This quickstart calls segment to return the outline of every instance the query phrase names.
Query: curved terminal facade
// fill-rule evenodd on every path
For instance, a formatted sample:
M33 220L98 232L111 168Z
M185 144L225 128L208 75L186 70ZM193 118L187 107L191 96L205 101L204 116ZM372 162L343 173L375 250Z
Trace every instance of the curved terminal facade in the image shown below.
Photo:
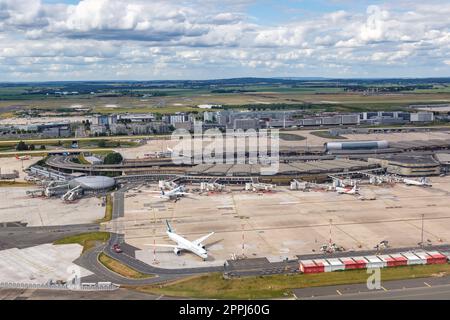
M325 143L325 147L327 151L338 150L359 150L364 149L362 150L373 149L385 149L389 148L389 142L384 140L380 141L360 141L338 142L329 142Z
M116 183L114 179L109 177L103 176L84 176L82 177L76 178L70 181L69 180L69 184L70 188L80 187L84 190L89 191L97 191L108 190L114 187Z

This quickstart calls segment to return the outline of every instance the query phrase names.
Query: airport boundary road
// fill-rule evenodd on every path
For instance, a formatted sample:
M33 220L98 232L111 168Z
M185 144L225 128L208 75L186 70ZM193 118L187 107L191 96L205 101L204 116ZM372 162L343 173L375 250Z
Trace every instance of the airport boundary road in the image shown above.
M36 144L44 142L57 142L62 141L60 142L75 141L86 141L109 140L122 140L145 139L168 139L172 136L169 134L165 135L144 135L122 136L116 136L94 137L88 137L84 138L84 137L78 138L74 137L68 138L48 138L32 139L0 140L0 144L17 143L23 141L26 143L36 143Z
M116 284L123 285L133 286L144 285L149 285L177 279L181 277L178 275L157 274L154 272L143 272L139 270L140 272L150 274L154 274L155 276L151 278L145 279L133 279L124 277L110 270L100 263L98 258L101 253L105 251L105 246L101 245L103 246L98 246L86 252L79 258L74 262L82 267L87 269L94 273L94 276L90 276L83 280L89 279L93 279L96 281L108 281ZM134 268L133 266L126 264L130 267Z
M312 287L292 290L297 300L346 300L375 299L379 300L390 299L450 299L450 276L444 277L437 277L387 281L382 282L380 289L369 290L365 283L359 284L322 287Z

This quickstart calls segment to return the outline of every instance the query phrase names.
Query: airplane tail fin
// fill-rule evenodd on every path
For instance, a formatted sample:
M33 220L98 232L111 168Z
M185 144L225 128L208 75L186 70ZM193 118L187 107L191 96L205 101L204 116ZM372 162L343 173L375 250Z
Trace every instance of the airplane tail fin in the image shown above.
M169 220L166 220L167 230L169 232L173 232L172 228L169 222L167 221Z

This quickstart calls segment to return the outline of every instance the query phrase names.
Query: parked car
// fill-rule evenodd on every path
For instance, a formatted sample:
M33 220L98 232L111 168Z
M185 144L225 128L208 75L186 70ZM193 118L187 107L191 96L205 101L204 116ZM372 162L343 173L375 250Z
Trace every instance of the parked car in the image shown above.
M117 253L121 253L123 252L119 245L120 244L115 244L112 246L112 250Z

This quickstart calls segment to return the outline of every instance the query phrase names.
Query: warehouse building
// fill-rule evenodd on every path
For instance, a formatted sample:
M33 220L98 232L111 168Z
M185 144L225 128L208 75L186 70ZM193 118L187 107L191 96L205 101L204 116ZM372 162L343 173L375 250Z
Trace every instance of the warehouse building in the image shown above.
M257 119L235 119L233 123L233 129L235 130L240 129L244 130L253 129L259 129L259 120Z
M328 142L324 144L327 151L338 150L360 150L381 149L385 149L389 148L389 142L387 141L381 140L383 141L360 141L338 142Z
M411 113L411 122L433 122L434 120L434 114L431 112L418 112L416 113Z

